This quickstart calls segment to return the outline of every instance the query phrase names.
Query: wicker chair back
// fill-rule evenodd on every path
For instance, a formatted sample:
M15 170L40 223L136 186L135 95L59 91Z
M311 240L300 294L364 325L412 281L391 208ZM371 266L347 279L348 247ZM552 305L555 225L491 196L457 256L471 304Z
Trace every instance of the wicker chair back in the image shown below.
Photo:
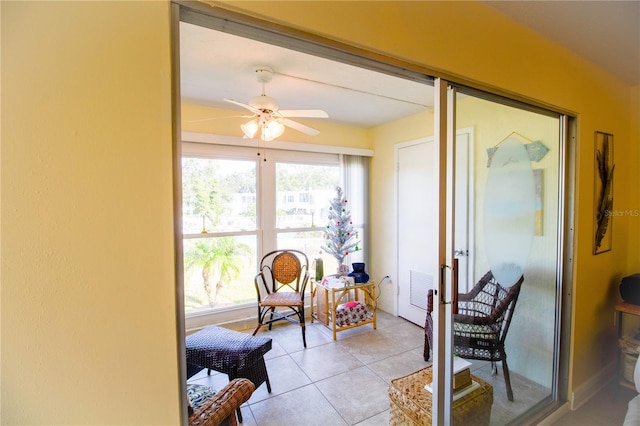
M511 386L504 344L524 278L523 276L511 287L506 288L498 283L490 270L476 283L470 292L458 295L458 314L454 314L453 332L454 336L454 353L463 358L490 361L493 367L494 374L498 372L495 362L501 361L503 369L508 399L513 402L513 394ZM427 313L425 324L424 360L430 360L430 350L433 346L433 322L431 315L433 308L433 290L428 290Z

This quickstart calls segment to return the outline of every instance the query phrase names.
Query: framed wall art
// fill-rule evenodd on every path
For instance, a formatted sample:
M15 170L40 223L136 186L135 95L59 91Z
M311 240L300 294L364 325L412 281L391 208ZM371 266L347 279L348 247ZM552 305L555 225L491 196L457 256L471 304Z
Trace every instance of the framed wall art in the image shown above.
M606 252L611 250L612 246L613 191L613 181L615 168L613 150L613 134L595 131L595 145L594 202L594 235L593 254L595 255Z

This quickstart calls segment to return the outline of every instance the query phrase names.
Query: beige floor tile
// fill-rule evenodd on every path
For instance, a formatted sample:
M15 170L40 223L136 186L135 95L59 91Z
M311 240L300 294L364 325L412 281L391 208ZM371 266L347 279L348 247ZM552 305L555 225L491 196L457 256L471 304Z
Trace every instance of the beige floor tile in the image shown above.
M377 311L377 329L384 329L388 327L406 322L403 318L398 317L383 311Z
M389 410L385 410L385 411L369 418L364 420L361 422L357 423L357 426L385 426L389 425Z
M255 390L248 402L252 404L290 391L302 387L311 383L311 381L303 371L297 365L289 355L286 355L271 359L266 360L266 364L272 390L271 394L269 394L265 384L263 384Z
M276 341L285 352L290 353L305 350L302 338L301 329L299 325L287 323L283 323L273 327L270 331L265 325L257 335L267 336ZM326 335L318 329L322 325L316 324L306 324L306 338L307 348L312 348L318 346L327 344L333 341L331 337Z
M357 369L314 383L340 415L350 424L355 424L389 409L388 384L367 367L361 367Z
M382 334L380 331L372 331L374 332L354 336L344 340L338 341L337 344L347 350L352 355L365 364L369 364L403 352L407 350L407 346L400 341L393 338L389 335Z
M408 321L404 321L395 325L379 330L379 334L388 338L390 344L404 351L424 347L424 330L420 327Z
M264 357L265 359L266 360L278 357L287 354L286 350L279 344L277 340L272 339L272 349L266 353Z
M336 345L329 344L293 353L291 357L313 382L320 380L361 367L365 365L353 356L344 348Z
M347 424L345 421L314 385L308 385L260 402L250 404L250 409L259 426L305 425L338 426Z
M367 325L338 333L337 341L333 340L331 331L321 324L307 324L307 349L303 347L300 326L287 323L278 324L270 331L265 327L258 334L273 338L272 349L264 356L272 387L272 394L268 393L265 384L261 385L242 408L244 426L283 425L305 426L310 425L385 425L389 423L388 383L394 378L403 376L431 364L423 360L424 330L419 326L384 312L378 312L378 330ZM492 408L491 425L503 425L512 422L517 416L549 394L549 390L512 372L511 378L515 401L507 401L502 369L499 364L498 376L492 376L490 363L483 361L472 361L472 373L490 383L494 388L494 402ZM568 426L589 425L607 426L621 424L628 401L637 394L627 389L616 392L618 387L613 383L580 409L565 416L555 424ZM209 376L205 369L188 380L220 389L228 382L226 374L214 372Z
M388 383L395 378L401 377L424 368L432 364L431 362L425 362L420 351L419 354L414 351L407 351L373 363L368 365L369 368Z
M494 401L492 406L491 419L491 425L503 425L508 423L517 416L524 413L529 409L551 395L551 390L529 380L525 379L513 371L510 372L511 383L514 396L514 401L508 401L503 371L499 362L497 375L492 375L492 370L491 363L486 361L473 361L472 374L491 384L493 388L493 395Z

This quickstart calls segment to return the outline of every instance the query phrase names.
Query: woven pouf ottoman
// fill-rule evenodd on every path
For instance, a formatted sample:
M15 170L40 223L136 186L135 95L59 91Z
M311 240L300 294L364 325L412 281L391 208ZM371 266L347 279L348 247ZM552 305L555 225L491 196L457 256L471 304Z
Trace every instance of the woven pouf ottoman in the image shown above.
M423 387L432 381L432 367L430 366L405 376L392 380L389 387L390 409L390 419L389 424L393 426L406 425L432 425L432 394ZM463 396L453 402L452 424L457 425L489 425L493 396L493 389L490 384L472 375L472 379L480 385L478 388Z

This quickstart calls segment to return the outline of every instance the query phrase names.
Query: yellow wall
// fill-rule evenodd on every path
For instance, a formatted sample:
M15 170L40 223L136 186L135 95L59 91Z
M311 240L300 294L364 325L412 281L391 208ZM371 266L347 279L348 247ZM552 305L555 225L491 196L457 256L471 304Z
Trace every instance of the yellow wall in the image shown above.
M170 33L168 2L2 2L2 53L1 262L1 314L2 336L1 384L2 424L67 424L74 423L131 424L177 424L179 415L173 256L171 176ZM616 208L638 209L639 196L625 189L625 182L637 182L639 166L638 139L640 90L629 88L562 49L551 44L479 4L463 2L264 2L235 2L231 6L299 28L380 51L573 110L579 114L578 203L574 296L575 308L573 387L583 385L602 364L610 362L613 341L612 309L620 276L640 269L637 254L640 227L636 218L626 217L614 222L614 250L595 257L591 255L593 184L593 134L596 129L613 133L616 139ZM372 189L387 186L393 173L385 168L372 180ZM385 217L378 215L383 235L389 230Z
M10 2L2 1L2 180L1 195L2 357L1 362L2 424L179 424L179 406L173 259L172 179L169 2Z

